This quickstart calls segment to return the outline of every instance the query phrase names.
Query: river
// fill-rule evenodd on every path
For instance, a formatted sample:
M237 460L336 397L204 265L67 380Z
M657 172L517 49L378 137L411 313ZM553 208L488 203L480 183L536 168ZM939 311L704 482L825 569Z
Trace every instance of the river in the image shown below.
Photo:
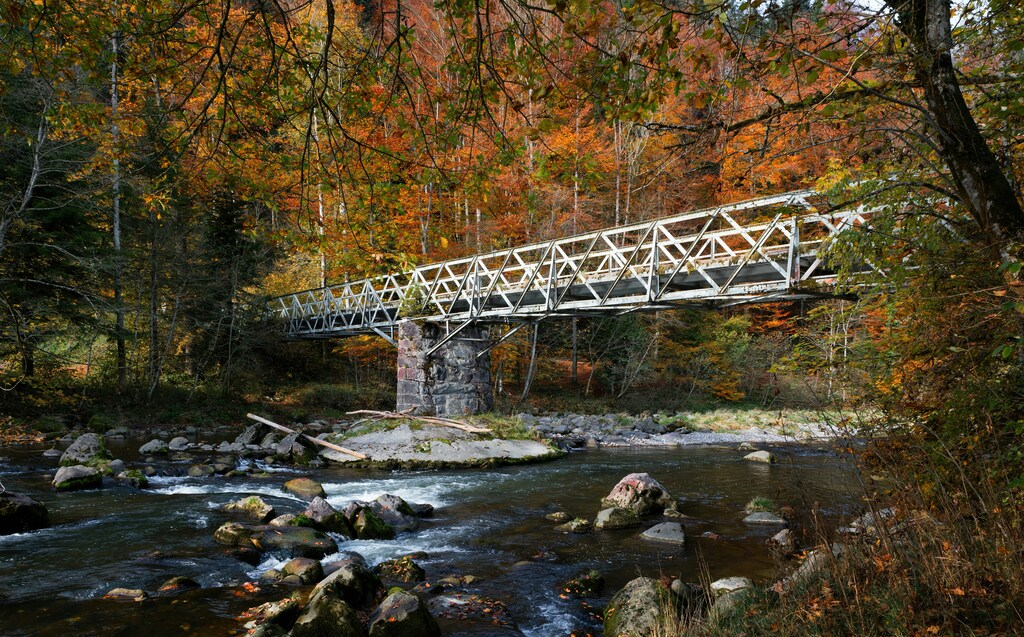
M330 467L300 473L323 482L330 503L340 508L352 500L370 500L385 492L433 505L437 511L419 530L390 541L338 541L342 550L360 552L371 564L417 551L427 555L417 560L432 581L451 574L475 575L472 593L502 602L524 635L535 637L600 634L600 622L595 614L624 583L639 575L677 577L693 582L741 574L765 582L778 571L764 543L778 528L746 526L743 507L753 496L766 496L797 511L795 530L807 533L815 526L810 513L817 506L822 524L833 525L854 513L861 491L850 463L830 452L803 447L776 447L780 462L771 466L742 460L744 452L716 447L589 449L552 462L492 469L428 471L387 471ZM91 491L55 494L48 485L57 460L41 458L41 448L0 448L0 478L8 490L28 494L49 506L52 528L0 538L0 631L2 635L202 636L243 634L237 615L249 607L287 596L291 589L269 585L252 592L240 586L281 563L270 557L256 568L229 558L211 537L222 522L238 518L219 510L223 504L245 495L260 494L281 513L302 511L305 503L280 488L297 471L274 471L267 477L207 478L157 477L146 491L117 486ZM637 471L650 473L681 501L689 541L684 549L643 541L637 528L575 535L556 532L543 515L558 510L593 520L601 500L623 475ZM155 597L141 603L101 599L107 591L118 586L153 591L176 574L194 577L204 588L171 597ZM590 568L601 572L608 583L602 596L586 600L560 595L562 581ZM447 636L488 634L461 622L441 622ZM131 461L139 442L108 443L115 456Z

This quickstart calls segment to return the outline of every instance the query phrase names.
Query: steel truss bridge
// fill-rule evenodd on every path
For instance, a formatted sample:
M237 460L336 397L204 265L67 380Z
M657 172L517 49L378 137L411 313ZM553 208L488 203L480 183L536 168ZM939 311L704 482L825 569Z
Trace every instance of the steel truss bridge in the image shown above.
M270 299L269 310L282 323L287 339L308 339L377 334L394 343L398 323L408 317L442 324L445 333L427 356L472 324L512 324L492 346L507 338L523 326L553 317L587 317L683 307L713 307L823 296L836 275L824 258L825 249L841 234L866 224L871 212L863 207L821 213L827 204L818 192L798 191L621 226L420 266L410 271L331 285Z

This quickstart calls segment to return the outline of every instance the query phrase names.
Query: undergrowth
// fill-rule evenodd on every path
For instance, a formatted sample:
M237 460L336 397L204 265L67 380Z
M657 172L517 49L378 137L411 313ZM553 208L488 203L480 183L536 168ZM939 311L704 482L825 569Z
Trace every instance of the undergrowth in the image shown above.
M860 637L954 635L991 636L1020 634L1024 616L1024 500L1014 477L1020 468L1007 465L1017 452L1013 447L952 448L919 435L894 437L872 447L862 456L867 483L866 499L872 512L890 508L894 516L860 535L838 535L834 529L818 528L819 541L823 547L838 541L843 547L838 557L827 551L827 565L818 575L796 582L780 579L777 583L749 590L738 604L684 621L664 634L704 637L733 637L740 635L856 636ZM888 475L887 488L879 488L869 476Z

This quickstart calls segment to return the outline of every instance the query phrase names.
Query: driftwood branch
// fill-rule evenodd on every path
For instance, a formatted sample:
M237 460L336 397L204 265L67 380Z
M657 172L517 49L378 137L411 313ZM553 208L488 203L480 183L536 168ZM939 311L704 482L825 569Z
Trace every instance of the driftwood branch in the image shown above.
M358 410L356 411L347 412L347 415L367 415L377 419L397 419L414 418L421 421L450 427L473 433L494 433L491 429L478 427L459 421L443 417L429 416L410 416L410 409L402 412L393 412L366 410Z
M346 454L362 460L369 458L365 454L316 438L310 436L305 434L298 434L303 438L314 444ZM247 417L260 423L290 434L298 433L293 430L251 413L246 413Z

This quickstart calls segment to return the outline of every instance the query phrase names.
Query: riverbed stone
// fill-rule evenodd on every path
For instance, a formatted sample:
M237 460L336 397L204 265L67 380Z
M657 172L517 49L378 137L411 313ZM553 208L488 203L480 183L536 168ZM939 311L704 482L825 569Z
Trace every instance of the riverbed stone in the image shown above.
M187 590L200 588L200 584L192 578L185 576L175 576L165 581L157 591L162 595L172 595Z
M268 522L268 525L280 527L285 526L302 526L302 523L292 523L299 517L294 514L284 514L274 518Z
M555 511L557 512L550 513L544 516L546 520L557 523L561 524L567 522L573 518L567 512L563 511Z
M44 504L27 496L10 492L5 492L0 495L0 535L19 533L45 528L49 526L48 512Z
M324 575L321 564L317 559L301 558L294 558L283 565L280 570L282 574L283 578L296 577L301 584L313 584L318 582L323 579Z
M710 590L713 597L717 598L728 593L738 590L753 587L754 583L750 578L734 576L718 579L710 584Z
M796 541L794 535L790 529L787 528L780 531L765 542L774 550L783 555L788 555L796 550Z
M593 529L593 525L589 520L582 518L575 518L565 523L554 527L554 530L562 532L582 534L584 533L588 533Z
M111 456L107 450L102 438L93 432L79 435L62 455L60 461L61 466L69 466L93 464L102 461L110 460Z
M53 479L52 484L56 491L70 491L100 488L102 487L102 474L94 468L81 465L74 466L65 466L58 469Z
M744 518L743 522L747 524L764 525L785 525L789 523L785 519L778 515L770 512L754 512Z
M289 526L248 526L232 522L228 522L220 526L214 533L214 540L220 544L243 547L254 547L262 551L281 554L287 557L303 557L319 559L338 550L336 542L328 536L312 528Z
M326 497L326 493L320 483L312 479L304 477L289 480L283 484L283 489L301 497L311 500L316 497Z
M169 446L166 441L158 439L154 439L142 445L139 449L139 454L144 456L162 454L167 454L169 450Z
M360 539L393 539L395 536L395 530L385 522L370 508L364 507L358 513L353 524L356 536Z
M214 531L214 540L218 543L231 546L243 545L248 539L252 537L255 531L254 529L236 522L228 522L223 524Z
M419 528L419 520L414 509L401 497L389 494L383 494L367 505L379 518L396 532L414 531Z
M667 508L672 509L677 508L677 502L670 495L665 487L647 473L631 473L622 478L601 502L602 508L618 507L628 509L641 516L660 512Z
M641 537L648 540L675 544L680 545L685 545L686 541L686 536L682 525L677 522L665 522L654 526L641 534Z
M144 489L149 487L149 479L142 471L135 469L118 472L115 477L121 483L137 489Z
M329 590L322 590L313 594L305 608L296 620L289 633L290 637L365 637L367 633L354 608Z
M743 459L748 461L761 463L772 464L776 463L777 461L776 457L768 451L762 450L760 451L756 451L745 455Z
M677 619L676 605L669 591L656 579L641 577L628 582L611 600L606 608L604 618L604 634L617 637L654 637L661 634L666 626L674 626Z
M594 525L595 529L610 530L628 528L639 526L641 525L641 519L632 510L619 507L610 507L600 511L595 518Z
M223 508L227 511L236 511L244 513L262 523L266 523L276 517L276 513L273 507L257 495L253 495L225 504Z
M311 528L290 526L286 527L269 527L259 527L259 532L253 538L263 550L283 554L289 557L303 557L319 559L338 550L338 546L333 539L321 532Z
M213 475L217 472L214 467L208 464L194 464L189 467L186 474L190 477L208 477Z
M423 568L416 564L409 555L403 557L384 561L374 567L373 572L383 579L396 582L411 583L425 582L426 574Z
M250 445L258 442L263 428L261 425L255 424L249 426L240 434L236 437L234 442L243 445Z
M389 596L374 610L369 619L369 637L440 637L441 631L436 621L427 608L416 595L403 591L396 592Z
M333 508L324 498L316 496L302 513L312 524L316 528L326 531L339 533L349 537L354 537L355 533L351 526L342 513Z
M105 594L103 598L110 599L126 599L134 601L143 601L149 597L148 593L140 589L119 588L121 587L112 589Z
M359 610L371 607L382 597L385 590L379 577L367 568L365 564L354 559L344 564L325 577L314 589L312 595L315 596L326 590Z
M188 448L189 443L188 439L182 436L178 436L171 439L168 443L168 449L172 451L182 451Z
M243 626L248 630L252 630L258 627L275 626L281 631L281 627L290 627L301 612L301 606L297 600L290 597L276 601L270 602L248 609L242 616L248 620ZM249 637L253 637L254 633Z

